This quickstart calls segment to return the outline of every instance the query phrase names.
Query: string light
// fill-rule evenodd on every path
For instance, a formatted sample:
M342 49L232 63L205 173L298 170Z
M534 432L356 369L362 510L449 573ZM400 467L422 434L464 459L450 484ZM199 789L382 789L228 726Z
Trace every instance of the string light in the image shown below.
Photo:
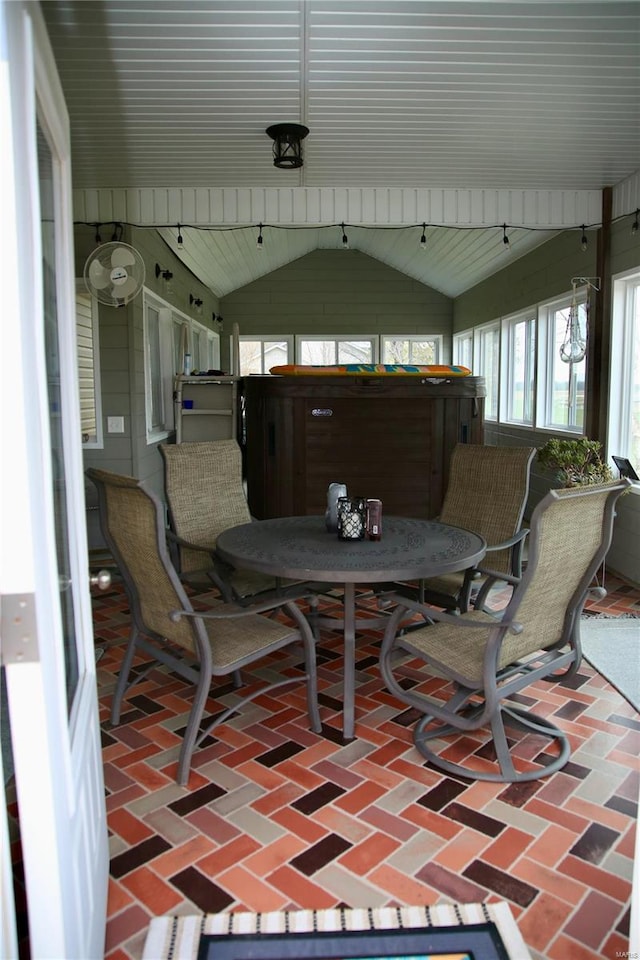
M264 240L263 231L266 225L275 230L335 229L339 225L342 232L342 249L349 249L349 242L346 232L346 223L335 224L299 224L287 226L279 224L265 224L261 222L252 226L259 231L256 242L258 249L263 249ZM151 225L129 222L108 221L114 226L113 239L121 240L125 225L136 229L176 229L178 252L184 251L183 224L161 224ZM505 221L502 225L494 224L494 229L502 229L504 250L510 250L510 242L506 229L514 229L524 232L538 231L557 234L578 229L578 226L557 228L539 226L509 225ZM426 221L421 224L387 225L357 224L358 229L383 231L422 228L419 240L421 250L427 249ZM251 225L239 225L227 226L186 224L186 228L206 232L229 232L248 229ZM460 230L458 231L474 230L483 231L492 228L491 224L465 225L437 223L428 225L432 229ZM631 233L635 236L640 230L640 207L633 213L622 214L612 220L611 225L632 216ZM95 228L95 243L102 243L100 228L105 226L105 222L74 221L74 226L89 226ZM601 223L581 224L581 244L583 251L588 245L587 229L601 227Z
M585 230L587 229L583 223L582 228L581 245L581 250L586 253L588 246L588 242Z

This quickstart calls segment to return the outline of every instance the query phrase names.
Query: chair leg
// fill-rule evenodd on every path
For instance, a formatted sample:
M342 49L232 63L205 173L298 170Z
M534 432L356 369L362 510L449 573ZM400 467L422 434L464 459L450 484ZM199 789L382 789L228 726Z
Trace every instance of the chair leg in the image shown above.
M302 637L304 646L305 658L305 668L307 680L306 684L307 692L307 706L311 724L311 728L314 733L322 733L322 726L319 713L317 686L317 670L315 644L315 640L311 632L302 631Z
M121 667L118 678L112 701L111 712L111 723L117 726L120 722L120 717L122 701L129 684L129 676L134 657L136 650L138 634L139 632L135 622L132 622L130 636Z
M192 756L194 750L211 684L211 675L201 670L196 687L194 698L180 751L178 763L177 783L184 786L188 782Z
M414 743L421 755L436 767L450 773L478 780L509 783L530 781L545 778L563 767L569 758L570 746L567 736L548 720L515 707L502 705L491 719L491 732L499 770L479 770L444 759L436 752L427 746L427 741L445 738L452 735L459 735L463 732L451 724L439 725L429 730L425 729L433 719L428 716L423 717L414 728ZM539 767L519 773L514 766L506 735L505 724L526 732L543 736L558 743L559 755L543 767Z

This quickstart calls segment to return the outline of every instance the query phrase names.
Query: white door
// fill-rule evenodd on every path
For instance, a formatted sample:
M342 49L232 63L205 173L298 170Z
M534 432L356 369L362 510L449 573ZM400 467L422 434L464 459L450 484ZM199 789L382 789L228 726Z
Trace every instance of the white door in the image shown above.
M2 178L0 184L1 268L0 466L0 582L2 645L26 887L31 957L65 960L103 957L108 875L108 851L91 615L75 341L74 278L68 119L38 3L21 0L0 0L0 131ZM3 956L13 956L15 938L5 889L2 929ZM0 838L6 837L6 810L3 804ZM2 866L5 880L8 858L5 843Z

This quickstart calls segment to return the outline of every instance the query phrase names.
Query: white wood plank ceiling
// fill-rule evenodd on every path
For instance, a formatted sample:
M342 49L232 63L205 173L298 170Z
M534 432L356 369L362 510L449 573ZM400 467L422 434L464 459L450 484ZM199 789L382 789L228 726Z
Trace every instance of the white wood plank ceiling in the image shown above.
M480 0L169 0L43 0L42 5L70 114L74 187L79 193L80 220L90 191L211 188L312 189L374 188L400 192L448 189L476 191L561 191L564 197L620 183L640 168L640 2L623 2L484 2ZM504 264L504 249L495 230L431 230L426 254L420 255L419 232L360 229L349 229L349 244L454 297ZM265 256L256 256L256 230L185 232L185 263L220 296L311 250L341 242L327 230L265 230ZM310 127L300 171L274 169L266 126L288 120ZM545 232L510 231L513 255L522 254L548 237ZM427 209L414 222L430 221ZM260 216L243 222L252 225L268 218ZM172 247L175 230L164 233Z

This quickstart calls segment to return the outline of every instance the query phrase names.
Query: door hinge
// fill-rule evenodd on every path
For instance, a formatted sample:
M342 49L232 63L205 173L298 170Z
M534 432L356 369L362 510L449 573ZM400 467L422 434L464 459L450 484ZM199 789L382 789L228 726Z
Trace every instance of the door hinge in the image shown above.
M1 663L5 666L21 663L34 663L40 661L38 643L35 604L35 594L5 594L0 597L0 634L2 638L1 651Z

